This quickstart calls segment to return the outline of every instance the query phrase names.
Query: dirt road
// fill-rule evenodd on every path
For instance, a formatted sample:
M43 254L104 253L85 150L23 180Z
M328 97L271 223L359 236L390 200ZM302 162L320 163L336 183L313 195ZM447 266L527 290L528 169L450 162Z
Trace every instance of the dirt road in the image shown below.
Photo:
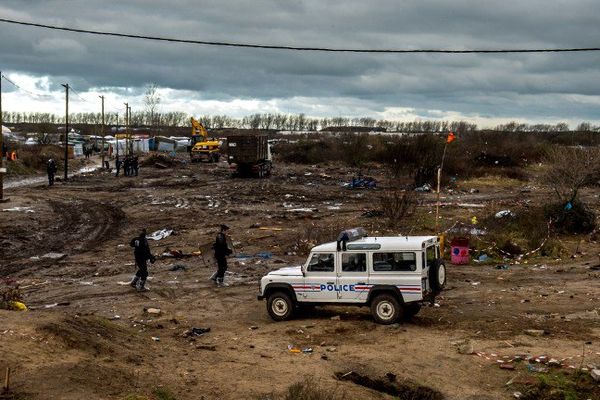
M557 359L566 368L600 364L600 272L590 268L597 264L597 257L586 256L569 261L535 260L499 271L494 265L449 267L448 288L432 307L425 307L414 320L390 326L375 325L366 309L324 307L290 322L274 323L268 318L264 303L256 301L257 280L270 270L302 262L311 243L342 227L365 226L370 232L389 233L383 219L363 217L362 212L375 207L378 191L349 191L340 184L352 178L351 171L335 166L325 168L281 166L269 180L230 179L226 164L213 165L197 164L167 170L143 168L139 177L115 177L99 171L77 175L70 182L49 188L39 184L9 190L11 201L0 208L17 210L0 212L0 275L18 279L30 312L0 311L0 372L10 366L13 372L12 389L28 399L122 399L132 395L148 396L159 387L170 392L178 399L255 399L284 392L288 386L307 377L320 386L346 393L347 398L392 398L386 394L335 378L334 374L354 371L377 378L393 372L399 381L408 380L439 391L448 399L510 399L516 389L506 382L534 379L523 363L516 363L516 370L500 369L500 362L530 355ZM144 226L150 231L166 228L175 230L171 236L150 244L156 256L173 249L189 253L210 244L220 223L229 224L239 258L230 259L229 288L215 288L208 279L215 266L209 251L203 257L161 258L151 268L150 292L138 293L125 285L135 270L129 240ZM493 201L522 196L517 188L503 188L500 196L495 188L470 197L468 202ZM184 332L193 327L212 329L200 337L185 337ZM288 345L314 349L310 354L289 353ZM599 252L596 244L585 242L582 249L588 256ZM443 208L444 223L450 225L454 218L452 209ZM370 172L383 181L386 172L375 168ZM539 337L525 332L530 329L544 331ZM432 194L422 194L424 203L433 201ZM160 314L148 314L147 308L160 308ZM428 214L431 210L421 206L419 213ZM272 254L253 258L260 251Z

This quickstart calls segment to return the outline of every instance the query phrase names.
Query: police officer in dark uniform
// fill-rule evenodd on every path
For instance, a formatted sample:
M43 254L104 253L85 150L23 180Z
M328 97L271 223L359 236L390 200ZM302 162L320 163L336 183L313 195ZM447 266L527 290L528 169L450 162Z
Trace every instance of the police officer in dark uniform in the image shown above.
M132 164L132 168L135 174L135 176L138 176L139 168L139 159L137 155L133 157Z
M57 167L55 162L53 159L49 159L47 165L47 172L48 176L49 186L52 186L54 183L54 178L55 174L57 171Z
M220 232L217 234L215 242L213 246L215 258L217 262L218 267L216 273L210 278L219 286L229 286L224 283L224 276L226 271L228 267L226 257L233 253L232 249L229 248L228 243L228 239L226 233L230 228L226 225L222 224L220 227Z
M117 156L115 161L116 175L114 175L118 177L119 175L120 170L122 165L122 161L119 158L119 156Z
M148 276L147 262L149 259L151 263L155 263L155 258L151 253L146 236L146 229L142 229L139 236L131 240L130 246L134 248L134 256L136 265L138 269L130 284L133 287L139 291L148 290L145 286L146 280Z

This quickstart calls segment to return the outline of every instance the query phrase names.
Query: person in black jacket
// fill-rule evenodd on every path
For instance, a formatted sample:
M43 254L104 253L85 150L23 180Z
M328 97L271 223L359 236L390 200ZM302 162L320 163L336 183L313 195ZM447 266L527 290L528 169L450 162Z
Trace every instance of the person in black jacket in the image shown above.
M216 273L210 278L219 286L229 286L224 283L224 276L226 271L228 267L226 257L232 254L233 252L228 245L228 239L226 233L229 229L228 225L220 225L220 232L217 234L215 242L213 246L214 252L218 267Z
M140 291L147 290L145 286L146 280L148 276L147 262L149 259L151 263L155 263L155 258L151 253L149 245L146 236L146 229L142 229L139 236L131 240L130 246L134 248L134 256L136 265L138 269L130 284L132 287L136 288Z
M53 159L49 159L47 165L47 172L48 176L49 186L52 186L54 183L54 178L55 174L57 171L57 167L56 163Z

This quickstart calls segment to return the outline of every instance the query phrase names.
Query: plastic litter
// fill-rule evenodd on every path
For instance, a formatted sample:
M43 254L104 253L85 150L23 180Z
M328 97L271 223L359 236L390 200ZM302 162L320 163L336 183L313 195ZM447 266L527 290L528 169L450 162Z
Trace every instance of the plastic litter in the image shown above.
M192 327L184 332L183 336L188 337L202 336L203 335L210 332L212 328L208 327L204 328L200 327L201 328L196 327Z
M150 235L147 236L147 239L157 241L165 238L169 236L173 233L173 230L171 230L164 228L166 229L159 230L154 232Z
M515 215L512 211L508 210L503 210L499 212L498 211L495 215L495 218L499 218L497 219L508 217L514 217Z
M431 192L432 189L430 185L426 183L426 184L423 185L414 189L417 192Z
M27 306L23 303L19 301L13 301L8 303L11 310L18 311L26 311L28 310Z
M298 348L290 344L288 344L288 351L291 353L301 353L302 351Z

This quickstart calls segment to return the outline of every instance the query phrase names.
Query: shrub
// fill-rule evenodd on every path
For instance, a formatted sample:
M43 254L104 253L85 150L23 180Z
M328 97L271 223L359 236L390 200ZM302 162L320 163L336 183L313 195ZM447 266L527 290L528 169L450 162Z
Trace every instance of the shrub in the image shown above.
M547 218L552 220L557 232L570 234L591 233L597 227L595 213L581 201L576 200L566 204L562 203L551 204L545 207L545 213Z
M18 285L14 280L7 278L0 278L0 309L12 309L12 303L16 301L21 302L23 299L23 295Z
M413 214L416 206L415 193L413 190L404 191L394 190L393 191L387 192L381 195L380 199L380 203L383 214L386 219L390 227L396 227L405 217Z

